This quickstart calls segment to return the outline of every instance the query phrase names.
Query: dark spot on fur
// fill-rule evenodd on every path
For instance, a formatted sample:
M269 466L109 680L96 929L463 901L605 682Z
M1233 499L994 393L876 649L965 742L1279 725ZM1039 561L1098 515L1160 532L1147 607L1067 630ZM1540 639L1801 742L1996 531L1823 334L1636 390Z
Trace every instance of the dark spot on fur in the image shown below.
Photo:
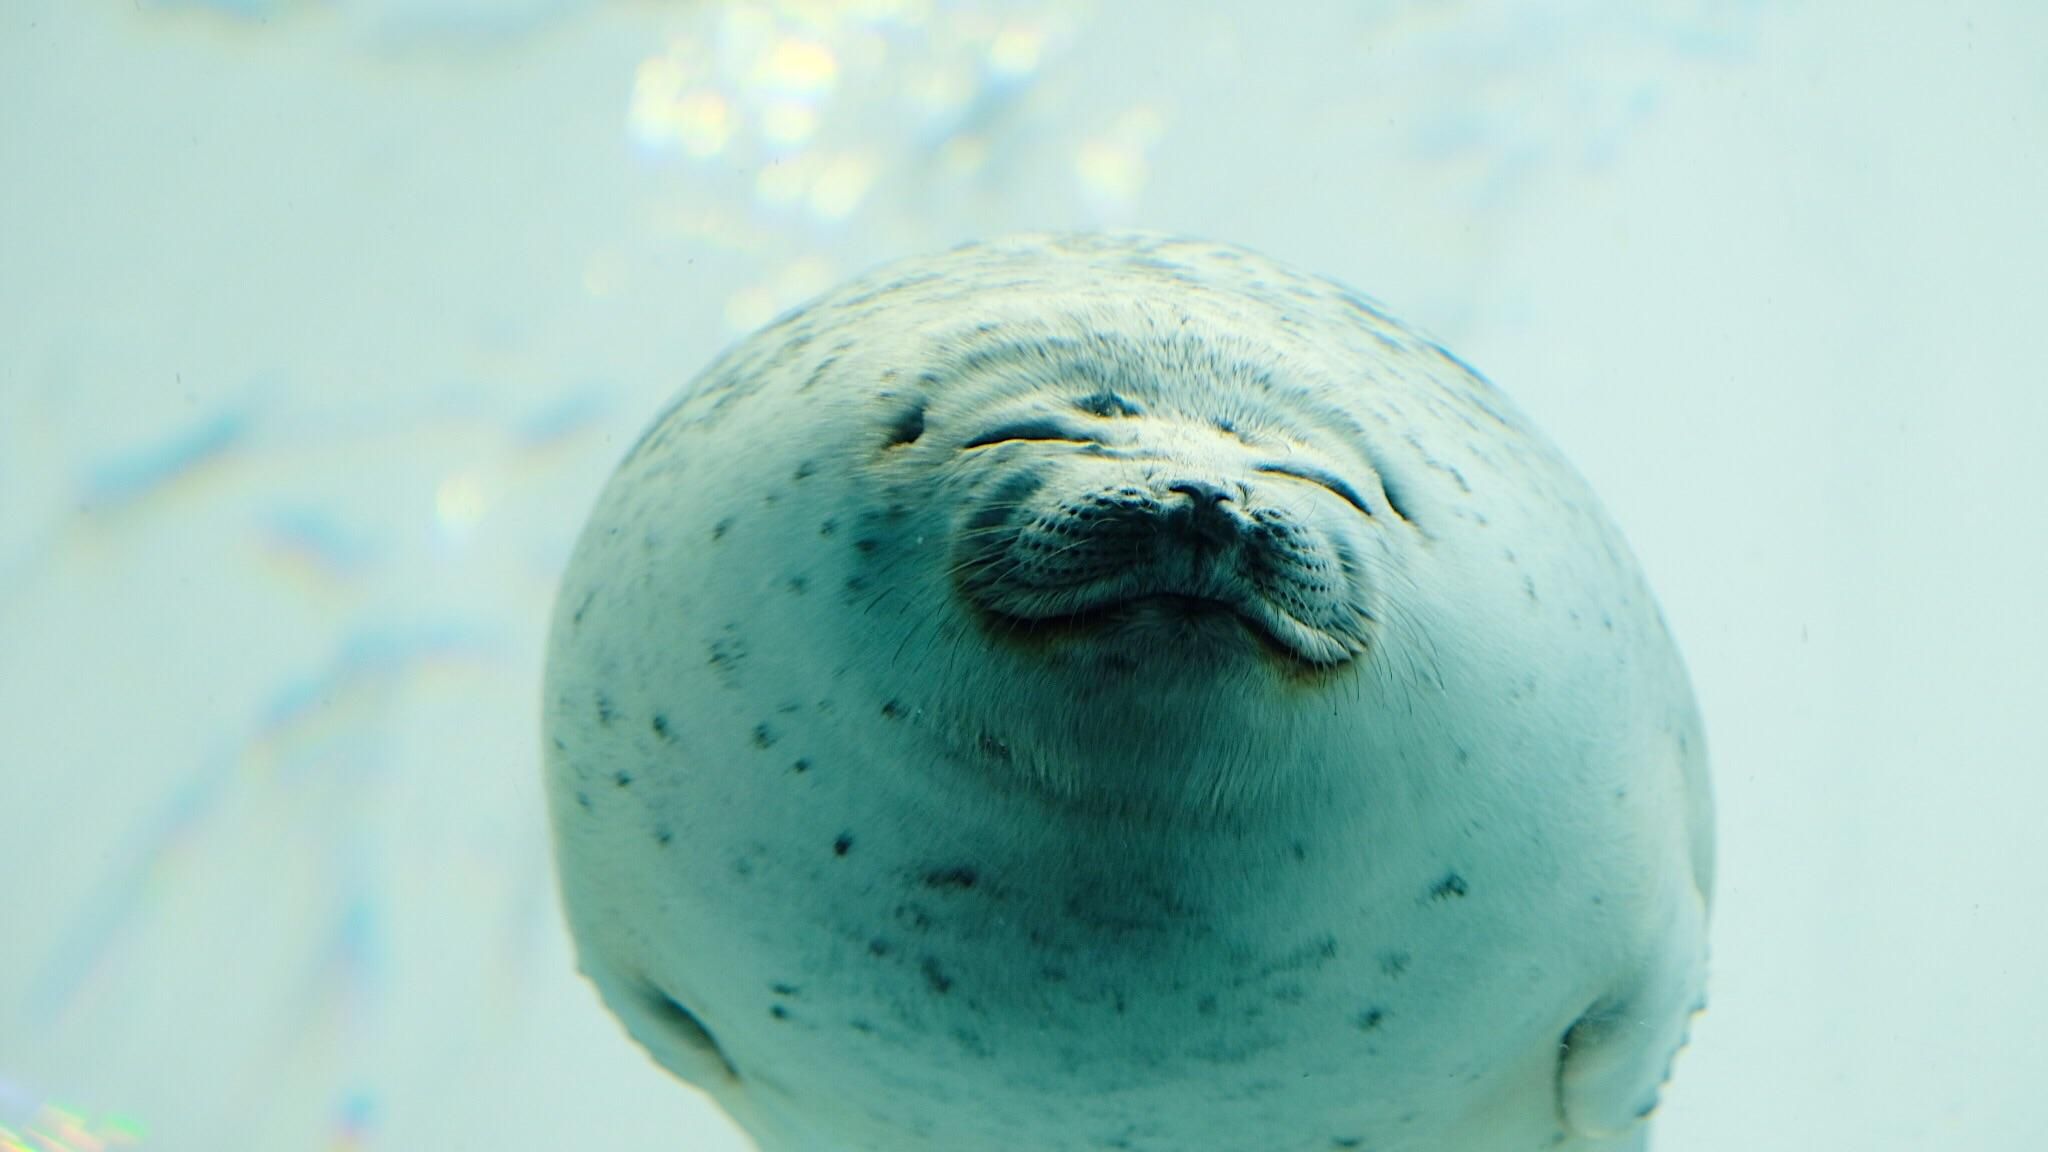
M655 833L655 840L659 846L666 847L673 842L673 832L667 826L657 826Z
M835 533L837 526L836 518L829 518L821 523L819 530L819 535L829 537Z
M1409 968L1412 958L1409 952L1402 950L1391 950L1382 953L1379 959L1380 967L1383 973L1390 977L1398 977L1404 974Z
M767 723L761 723L756 726L753 732L753 742L756 747L762 749L768 749L776 743L779 737Z
M897 700L891 698L881 706L881 715L889 719L900 719L904 714L903 708Z
M855 549L863 554L871 554L879 548L879 542L872 538L862 538L855 541Z
M600 725L609 727L616 714L612 702L607 695L600 693L596 698L595 705L597 718Z
M1076 400L1075 407L1081 411L1099 417L1135 417L1143 414L1142 408L1113 391L1101 390Z
M886 938L876 937L870 940L868 944L868 951L871 956L879 958L889 955L893 950L893 946Z
M720 541L726 536L734 522L733 517L726 517L717 521L714 525L711 533L713 541Z
M853 844L853 837L847 833L843 833L835 838L833 848L835 855L842 857L848 855Z
M952 978L946 974L936 957L927 956L922 959L920 967L929 987L937 994L946 995L954 984Z
M775 1020L787 1020L789 1013L785 1006L778 1004L772 1004L769 1009L769 1013Z
M654 734L665 741L673 741L668 719L665 714L657 713L651 718L650 727Z
M587 611L594 601L597 591L593 589L586 592L572 615L572 623L576 625L581 624Z
M785 586L794 594L800 595L806 592L808 582L806 577L802 575L794 575L786 579Z
M1448 873L1430 889L1429 898L1434 901L1440 901L1467 896L1469 885L1459 873L1454 871Z
M1365 1010L1356 1017L1354 1022L1359 1030L1367 1032L1377 1031L1383 1023L1386 1015L1383 1009L1374 1007Z
M617 787L622 788L626 788L630 787L634 780L633 775L629 772L621 770L614 774L614 782Z
M886 448L899 448L915 442L922 437L926 429L926 401L920 399L899 413L890 426Z
M592 804L588 793L583 791L577 791L576 798L579 806L586 811L592 810Z
M713 668L721 682L729 686L736 683L739 670L744 664L747 654L745 642L737 635L737 625L727 625L722 636L713 640L709 646L708 664Z
M838 359L837 355L828 355L816 364L799 387L799 392L807 392L816 387L832 369L836 364Z
M983 753L993 759L1005 762L1009 762L1012 758L1012 752L1008 745L988 733L983 733L979 739L979 747Z
M923 876L924 884L928 887L942 889L950 888L961 889L973 889L979 880L976 870L969 866L955 866L948 868L929 871Z
M806 758L798 758L792 765L792 770L799 775L808 772L811 767L811 762Z
M793 474L793 479L800 481L806 479L815 474L817 465L812 461L807 460L800 463Z

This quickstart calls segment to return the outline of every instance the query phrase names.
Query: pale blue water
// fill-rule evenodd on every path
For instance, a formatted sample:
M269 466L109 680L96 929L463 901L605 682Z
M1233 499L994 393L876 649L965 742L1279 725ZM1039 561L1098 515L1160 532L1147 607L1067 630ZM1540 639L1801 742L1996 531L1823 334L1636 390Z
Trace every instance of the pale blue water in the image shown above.
M2048 18L2033 4L1456 3L576 3L11 0L0 8L0 1006L0 1148L197 1150L740 1148L729 1125L630 1046L575 974L552 891L538 782L536 680L552 584L599 483L654 410L727 341L822 287L882 260L1016 228L1129 225L1227 238L1356 285L1441 337L1512 392L1594 481L1640 552L1690 660L1712 735L1722 832L1713 997L1658 1120L1658 1152L2048 1148L2044 1070L2048 772L2048 611L2042 603L2048 390L2036 315L2048 293Z

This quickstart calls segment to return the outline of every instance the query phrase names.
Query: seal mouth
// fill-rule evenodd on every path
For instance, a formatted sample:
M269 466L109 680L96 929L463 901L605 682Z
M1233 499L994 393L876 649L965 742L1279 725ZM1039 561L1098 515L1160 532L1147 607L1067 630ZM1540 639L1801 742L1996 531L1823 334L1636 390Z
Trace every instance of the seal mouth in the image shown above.
M1265 652L1316 671L1347 663L1356 654L1350 647L1258 600L1169 591L1113 596L1072 609L1028 614L990 609L986 615L996 630L1007 638L1056 640L1121 633L1136 644L1214 642L1233 634L1251 639Z
M1317 524L1315 508L1289 508L1227 469L1203 473L1157 465L1069 466L1065 474L1048 466L1017 469L992 481L983 501L961 521L951 575L998 640L1070 640L1092 646L1115 665L1191 661L1212 667L1263 655L1303 669L1328 669L1363 654L1372 618L1365 602L1362 568L1340 531Z

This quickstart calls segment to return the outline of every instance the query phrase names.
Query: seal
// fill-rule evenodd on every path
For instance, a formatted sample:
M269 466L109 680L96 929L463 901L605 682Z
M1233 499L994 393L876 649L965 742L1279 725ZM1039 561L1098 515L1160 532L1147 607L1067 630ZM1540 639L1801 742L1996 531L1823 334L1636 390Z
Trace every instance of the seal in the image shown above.
M630 452L601 496L563 577L544 687L546 774L562 895L583 970L640 1045L723 1107L768 1152L1411 1152L1635 1149L1703 995L1713 827L1700 720L1680 657L1635 561L1584 481L1491 383L1363 297L1230 246L1122 235L1018 237L896 265L839 288L738 344L684 391Z

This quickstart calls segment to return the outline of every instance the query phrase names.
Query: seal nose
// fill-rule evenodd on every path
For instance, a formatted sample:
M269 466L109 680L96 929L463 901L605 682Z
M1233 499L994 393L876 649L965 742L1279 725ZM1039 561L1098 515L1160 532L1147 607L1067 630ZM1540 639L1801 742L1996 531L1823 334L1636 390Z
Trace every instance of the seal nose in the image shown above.
M1232 495L1219 485L1200 480L1180 480L1168 486L1167 491L1186 497L1184 504L1175 510L1172 518L1199 546L1218 547L1228 544L1239 535L1238 519L1224 506L1232 502Z

